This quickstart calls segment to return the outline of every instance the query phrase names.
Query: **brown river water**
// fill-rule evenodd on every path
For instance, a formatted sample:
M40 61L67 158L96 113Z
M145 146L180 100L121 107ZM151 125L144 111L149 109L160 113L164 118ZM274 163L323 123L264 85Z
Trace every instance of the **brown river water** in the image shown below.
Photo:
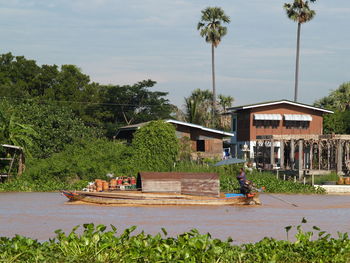
M92 222L96 224L114 225L121 231L135 224L138 228L136 232L143 230L147 233L154 234L161 232L162 227L166 228L169 235L175 236L193 228L197 229L204 234L208 232L215 238L225 239L232 236L234 243L256 242L265 237L271 237L279 239L286 239L285 227L291 225L298 225L304 216L308 222L303 229L310 230L315 225L335 236L337 232L350 232L350 195L273 195L265 194L261 195L263 206L229 206L221 207L195 206L116 207L66 204L66 198L59 193L0 193L0 236L12 237L18 234L43 241L55 237L54 230L61 229L68 233L74 226ZM296 204L298 207L293 206L276 198L282 199L290 203Z

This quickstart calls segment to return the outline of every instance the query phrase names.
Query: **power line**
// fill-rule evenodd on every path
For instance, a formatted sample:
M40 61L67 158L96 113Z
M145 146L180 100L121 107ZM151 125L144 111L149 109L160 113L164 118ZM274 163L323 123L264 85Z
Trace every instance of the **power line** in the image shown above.
M92 105L111 106L127 106L138 107L157 106L162 106L167 105L171 106L171 104L162 104L164 105L156 104L127 104L109 103L105 103L91 102L73 101L54 100L42 99L38 99L41 101L35 101L34 99L30 99L14 97L0 97L0 99L6 100L5 99L24 100L40 103L38 102L47 102L66 103L87 104Z

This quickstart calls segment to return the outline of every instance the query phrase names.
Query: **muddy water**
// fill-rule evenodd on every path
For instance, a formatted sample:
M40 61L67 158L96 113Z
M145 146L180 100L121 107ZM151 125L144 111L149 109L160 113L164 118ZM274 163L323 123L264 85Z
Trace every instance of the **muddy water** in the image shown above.
M213 237L225 239L229 236L233 238L235 243L255 242L261 240L264 236L280 239L286 239L284 227L290 225L298 225L304 216L308 221L305 229L309 231L314 224L334 235L337 231L350 232L350 195L272 195L299 206L295 207L264 193L261 198L264 205L253 207L168 207L110 207L66 204L66 199L58 193L0 193L0 236L6 236L11 237L17 234L41 240L47 240L55 236L54 230L61 229L67 232L75 225L92 222L96 224L114 225L121 230L136 224L139 231L144 230L148 233L155 234L159 232L161 227L165 227L170 235L174 236L196 227L202 233L210 232Z

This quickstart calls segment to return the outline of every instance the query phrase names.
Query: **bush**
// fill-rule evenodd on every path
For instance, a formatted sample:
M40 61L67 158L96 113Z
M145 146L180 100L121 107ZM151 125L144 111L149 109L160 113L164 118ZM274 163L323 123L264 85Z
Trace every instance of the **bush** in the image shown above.
M174 164L178 155L179 147L179 143L175 133L175 129L173 125L162 121L152 121L138 130L135 134L132 144L134 156L135 166L144 171L168 171Z
M107 139L97 139L95 140L83 141L67 146L62 152L54 154L49 158L45 159L32 159L28 161L27 168L23 177L18 177L8 181L0 185L0 190L5 191L50 191L54 190L83 188L88 182L97 178L105 178L106 173L114 173L116 176L121 175L127 175L131 172L136 172L135 167L132 165L130 149L125 145L119 142L108 141Z

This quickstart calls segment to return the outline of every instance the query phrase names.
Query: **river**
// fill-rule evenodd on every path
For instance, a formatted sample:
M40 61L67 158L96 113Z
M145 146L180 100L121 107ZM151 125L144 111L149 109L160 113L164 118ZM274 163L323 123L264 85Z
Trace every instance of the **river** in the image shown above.
M18 234L43 241L55 237L54 230L61 229L68 233L74 226L92 222L96 224L114 225L121 231L128 227L135 225L138 227L136 232L143 230L147 233L155 234L161 231L161 227L167 229L169 235L174 236L194 228L198 229L203 234L209 232L213 237L223 239L232 237L235 243L243 243L260 241L263 237L271 237L279 239L286 239L285 227L291 225L298 225L304 216L308 222L303 229L310 230L315 225L334 235L338 232L350 232L350 195L273 195L265 194L261 195L263 206L215 207L173 206L157 207L114 207L87 205L75 205L66 203L66 198L59 193L0 193L0 236L12 237ZM278 198L297 205L296 207L277 199Z

